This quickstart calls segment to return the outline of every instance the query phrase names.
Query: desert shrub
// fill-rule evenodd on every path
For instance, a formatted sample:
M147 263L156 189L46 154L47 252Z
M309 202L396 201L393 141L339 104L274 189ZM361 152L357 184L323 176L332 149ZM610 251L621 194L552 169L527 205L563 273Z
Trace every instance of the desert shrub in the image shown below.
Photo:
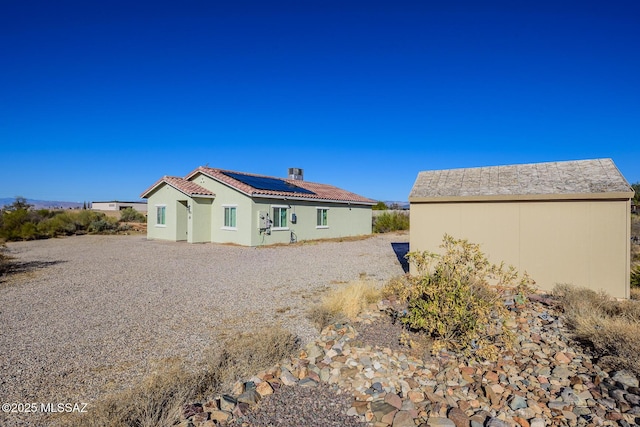
M568 285L557 285L554 289L554 293L563 308L567 324L576 340L592 351L593 355L597 357L601 366L613 369L627 369L640 376L640 360L637 356L640 346L640 301L630 300L619 301L602 292L596 292L592 290Z
M97 221L106 219L106 215L101 212L97 212L89 210L82 210L74 213L75 217L75 221L77 225L78 225L80 229L88 231L89 227L92 223Z
M504 318L509 315L504 303L502 292L506 288L522 296L533 290L531 279L525 274L521 276L513 267L491 264L481 251L479 245L445 235L441 246L444 250L442 255L429 252L412 252L407 255L410 262L415 266L417 274L392 281L383 288L383 294L396 296L399 302L406 302L406 310L398 314L400 321L412 330L423 331L435 339L433 346L434 351L446 348L457 350L485 359L495 359L497 352L496 344L500 343L506 346L511 344L511 334L504 326Z
M636 265L632 270L631 272L630 279L630 287L633 288L640 288L640 265Z
M145 215L130 207L129 207L120 211L121 216L120 219L121 222L136 222L143 223L147 221Z
M221 349L213 349L207 352L205 358L195 367L179 362L168 363L136 385L126 390L108 396L90 408L90 412L81 416L66 417L61 420L61 425L72 426L111 426L118 427L141 426L166 426L177 425L181 419L183 405L199 399L208 399L218 393L230 390L232 383L239 379L245 379L273 366L294 352L299 344L296 337L281 327L277 326L238 336L224 344Z
M368 305L377 301L380 299L380 292L372 282L364 280L358 280L332 290L322 299L321 303L312 307L307 315L316 325L320 329L345 317L352 319L362 312Z
M101 233L114 232L118 229L117 220L115 221L110 218L105 217L100 219L93 221L89 226L87 231L91 233Z
M3 210L0 214L2 217L2 226L0 229L0 237L8 241L19 240L23 239L22 234L24 225L33 221L32 220L27 209L21 209L9 210ZM24 232L31 232L31 227L25 227Z
M409 229L409 215L404 212L385 212L373 219L373 231L376 233L383 233L392 231L407 230Z
M50 218L45 219L38 223L37 229L40 235L48 237L55 237L61 235L70 235L75 233L77 229L76 223L73 217L73 215L65 212L61 212Z

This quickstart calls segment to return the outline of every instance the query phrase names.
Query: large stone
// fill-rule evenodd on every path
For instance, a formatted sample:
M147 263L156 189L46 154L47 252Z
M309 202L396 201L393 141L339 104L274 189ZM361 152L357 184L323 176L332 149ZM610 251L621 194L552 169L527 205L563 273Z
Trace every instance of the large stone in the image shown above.
M273 394L274 391L272 387L269 382L265 381L261 382L256 385L256 391L263 397L268 395Z
M639 387L639 382L638 378L634 375L627 371L622 370L614 372L611 378L615 381L619 382L624 385L628 387Z
M382 421L382 418L392 413L395 414L396 408L383 400L379 400L377 401L371 402L371 410L375 417L376 421Z
M288 386L292 386L296 384L297 382L297 378L288 370L284 368L282 368L282 373L281 371L280 379L284 385Z
M496 417L492 417L486 422L486 427L510 427L509 423L500 419Z
M392 427L415 427L414 417L411 411L398 411L395 415L393 419Z
M220 409L224 411L231 412L232 412L235 407L237 403L237 401L233 396L225 395L227 394L220 396Z
M397 394L393 393L387 393L384 398L384 401L399 410L402 408L402 400Z
M469 427L470 423L470 419L465 412L458 408L453 408L448 411L447 417L452 421L453 421L456 427Z
M530 421L530 427L544 427L546 426L545 421L544 419L540 418L535 418L531 420Z
M509 403L509 407L514 411L520 409L527 408L527 400L521 396L515 395L510 399Z
M231 413L224 411L219 410L215 410L210 413L210 419L219 423L226 423L231 417Z
M246 403L250 405L254 405L258 403L261 399L261 395L254 389L249 389L237 397L237 401L239 402Z
M427 425L433 427L456 427L455 423L451 420L447 418L443 417L429 417L427 421Z

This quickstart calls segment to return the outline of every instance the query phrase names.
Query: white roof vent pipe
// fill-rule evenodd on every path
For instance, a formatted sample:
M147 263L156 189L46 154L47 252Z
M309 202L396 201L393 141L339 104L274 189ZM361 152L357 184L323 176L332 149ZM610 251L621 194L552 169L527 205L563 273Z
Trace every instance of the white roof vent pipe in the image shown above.
M303 169L299 168L288 168L288 175L289 179L302 181L303 179Z

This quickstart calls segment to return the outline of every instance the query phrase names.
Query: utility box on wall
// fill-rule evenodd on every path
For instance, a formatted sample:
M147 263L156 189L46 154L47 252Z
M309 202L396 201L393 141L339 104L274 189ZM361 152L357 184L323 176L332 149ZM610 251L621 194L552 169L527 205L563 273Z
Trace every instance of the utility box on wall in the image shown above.
M258 228L261 230L269 229L270 227L270 221L269 216L267 211L259 211L258 214Z

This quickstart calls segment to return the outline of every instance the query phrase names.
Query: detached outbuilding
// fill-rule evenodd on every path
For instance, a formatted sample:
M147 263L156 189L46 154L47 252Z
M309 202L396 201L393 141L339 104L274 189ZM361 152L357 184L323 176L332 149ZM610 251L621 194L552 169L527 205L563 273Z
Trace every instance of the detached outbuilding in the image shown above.
M629 298L630 256L630 206L634 192L611 159L587 160L429 171L419 173L409 197L411 226L410 251L438 251L444 234L478 243L493 263L502 261L530 274L540 289L550 290L558 283L567 283L596 290L603 290L614 297Z
M173 241L230 243L251 246L371 234L372 224L372 207L376 201L330 185L304 181L302 169L290 168L288 179L206 167L199 167L183 178L164 176L140 195L148 201L149 211L147 227L147 238Z

